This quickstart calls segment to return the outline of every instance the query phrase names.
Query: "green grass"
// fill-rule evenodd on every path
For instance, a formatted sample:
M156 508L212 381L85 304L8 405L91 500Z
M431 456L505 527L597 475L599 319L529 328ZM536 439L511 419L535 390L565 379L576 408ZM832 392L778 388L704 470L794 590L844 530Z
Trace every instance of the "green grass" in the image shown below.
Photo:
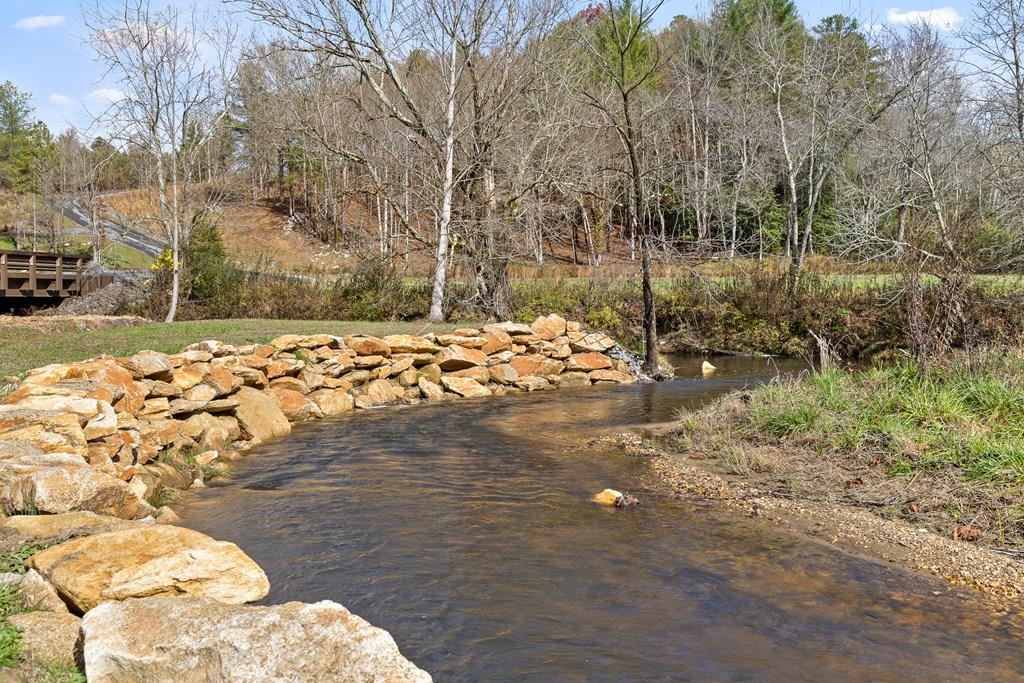
M0 554L0 573L9 573L26 574L25 562L29 559L36 553L43 549L43 546L33 545L25 545L16 550L8 553Z
M361 333L380 335L403 333L411 334L452 330L453 325L433 325L424 321L392 322L265 320L212 320L146 324L137 326L86 332L62 331L48 334L16 325L17 319L8 319L10 323L0 326L0 375L19 375L31 369L52 363L82 360L99 355L127 356L146 349L169 353L177 352L189 344L206 339L216 339L230 344L263 343L283 334L309 334L320 333L343 334Z
M7 622L7 617L22 612L23 610L19 589L15 586L0 586L0 667L11 667L17 665L22 659L21 635L17 628Z
M110 269L119 270L147 270L154 261L151 257L132 247L118 243L112 243L103 249L101 257L104 266Z
M1024 357L1017 354L990 355L967 363L950 362L934 365L920 373L909 365L852 372L831 372L755 389L741 429L749 442L770 439L811 448L824 454L863 450L879 454L888 462L891 475L908 475L921 470L950 469L961 473L968 481L1024 484Z

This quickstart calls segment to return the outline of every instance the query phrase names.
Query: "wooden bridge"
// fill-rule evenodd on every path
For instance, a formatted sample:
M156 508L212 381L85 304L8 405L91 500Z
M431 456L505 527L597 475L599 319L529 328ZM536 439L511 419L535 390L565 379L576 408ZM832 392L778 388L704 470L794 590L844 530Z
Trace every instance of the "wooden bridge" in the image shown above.
M87 294L113 282L113 276L108 274L93 275L86 272L86 267L92 259L87 256L16 250L0 250L0 307L7 309L38 305L56 305L60 299Z

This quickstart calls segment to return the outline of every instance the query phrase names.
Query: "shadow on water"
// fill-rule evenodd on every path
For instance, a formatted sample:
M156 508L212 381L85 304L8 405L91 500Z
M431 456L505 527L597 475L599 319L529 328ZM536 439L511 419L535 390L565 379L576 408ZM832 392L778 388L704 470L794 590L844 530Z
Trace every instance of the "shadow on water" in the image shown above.
M1024 675L1019 626L976 605L969 592L892 567L853 557L702 502L680 501L659 493L644 462L608 448L581 446L586 437L627 424L664 421L729 390L803 367L741 357L711 359L721 369L709 379L701 378L700 359L680 358L678 380L657 385L583 389L405 409L370 411L298 427L290 438L254 450L227 485L199 492L181 511L187 525L238 544L266 569L273 587L267 602L332 599L392 633L405 654L441 681L877 681L1020 680ZM623 511L595 506L588 498L606 485L638 494L641 508Z

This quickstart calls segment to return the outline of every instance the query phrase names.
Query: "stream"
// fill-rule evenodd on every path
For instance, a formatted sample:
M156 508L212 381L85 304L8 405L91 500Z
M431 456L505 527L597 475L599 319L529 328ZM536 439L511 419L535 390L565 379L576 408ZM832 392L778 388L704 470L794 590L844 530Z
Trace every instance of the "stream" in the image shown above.
M711 358L720 371L703 379L698 358L677 357L678 379L654 385L602 386L452 403L365 411L299 426L290 437L251 450L227 483L196 492L179 506L184 525L237 544L265 569L273 587L265 603L332 599L392 634L405 655L440 681L1017 681L1024 679L1023 634L1011 617L988 611L970 591L897 567L853 556L704 501L675 499L661 490L643 458L626 456L614 448L586 446L590 438L631 425L669 420L730 390L804 369L800 362L728 357ZM624 511L595 505L589 497L606 487L632 492L642 506Z

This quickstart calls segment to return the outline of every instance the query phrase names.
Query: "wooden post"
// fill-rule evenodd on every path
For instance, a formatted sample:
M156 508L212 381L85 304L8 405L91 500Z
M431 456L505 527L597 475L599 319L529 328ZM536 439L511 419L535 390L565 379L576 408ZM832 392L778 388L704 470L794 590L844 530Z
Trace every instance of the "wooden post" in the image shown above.
M58 297L62 296L66 293L64 285L63 270L63 257L58 254L56 262L56 288Z
M8 255L5 253L0 253L0 291L5 297L9 288L8 277L8 271L7 273L8 265L7 261Z
M32 253L29 257L29 274L28 287L30 291L30 296L37 296L37 290L36 255Z

